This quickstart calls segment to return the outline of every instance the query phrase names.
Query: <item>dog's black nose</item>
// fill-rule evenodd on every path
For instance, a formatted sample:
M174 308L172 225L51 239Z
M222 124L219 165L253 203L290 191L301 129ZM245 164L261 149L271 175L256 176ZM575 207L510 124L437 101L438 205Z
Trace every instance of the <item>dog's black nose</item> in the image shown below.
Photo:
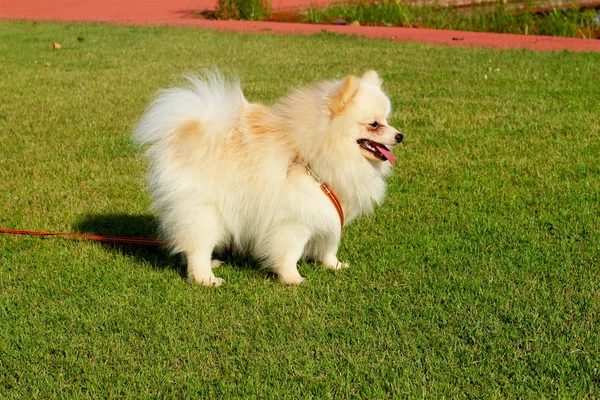
M398 143L402 142L403 138L404 137L402 133L397 133L395 137L396 142Z

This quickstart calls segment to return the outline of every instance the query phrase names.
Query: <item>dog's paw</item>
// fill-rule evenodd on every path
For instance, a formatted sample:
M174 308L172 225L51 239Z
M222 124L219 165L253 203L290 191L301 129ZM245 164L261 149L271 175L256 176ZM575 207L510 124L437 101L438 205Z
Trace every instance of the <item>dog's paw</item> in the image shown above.
M336 270L342 269L349 268L349 264L344 262L339 262L338 260L338 262L334 268Z
M214 269L215 269L223 265L225 263L222 261L217 259L213 259L212 261L211 259L211 268Z
M210 276L202 278L197 278L193 276L192 276L188 278L189 281L196 284L208 287L216 287L220 286L225 282L224 279L218 277L212 276Z
M303 277L299 275L295 276L279 276L279 281L284 284L287 285L299 285L305 281L306 279Z
M324 264L327 269L336 270L344 269L349 267L349 264L336 260L336 262L328 263L329 264Z

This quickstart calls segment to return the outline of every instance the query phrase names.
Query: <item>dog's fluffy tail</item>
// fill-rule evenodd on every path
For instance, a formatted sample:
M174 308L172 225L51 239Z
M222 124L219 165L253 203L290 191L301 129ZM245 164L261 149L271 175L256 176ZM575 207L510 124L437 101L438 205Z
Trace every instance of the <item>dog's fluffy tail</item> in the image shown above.
M224 140L235 125L243 105L247 103L244 97L238 80L227 80L218 71L207 71L201 77L194 75L187 75L188 87L170 89L159 92L158 96L148 107L134 131L134 140L140 146L174 138L181 128L193 124L202 128L197 130L197 135L205 135L200 141L207 147L213 146Z

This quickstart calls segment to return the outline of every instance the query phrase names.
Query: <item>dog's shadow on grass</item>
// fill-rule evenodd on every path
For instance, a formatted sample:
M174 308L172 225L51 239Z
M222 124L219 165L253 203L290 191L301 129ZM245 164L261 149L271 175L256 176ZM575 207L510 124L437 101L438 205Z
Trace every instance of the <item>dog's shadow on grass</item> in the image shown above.
M77 233L107 236L133 237L144 238L158 238L157 222L154 216L148 215L116 214L89 214L83 217L72 226ZM105 248L134 258L137 260L146 262L158 269L173 269L178 271L182 276L185 271L179 258L172 256L167 248L162 246L100 242L98 243Z
M116 214L88 214L73 224L74 231L84 234L91 234L105 236L115 236L141 238L158 238L158 224L156 218L149 214L145 215ZM169 269L177 271L182 278L187 278L186 266L181 255L172 255L168 248L163 246L98 242L105 248L134 258L139 261L145 262L158 269ZM245 258L225 251L214 256L235 268L247 268L250 263L252 269L252 262Z

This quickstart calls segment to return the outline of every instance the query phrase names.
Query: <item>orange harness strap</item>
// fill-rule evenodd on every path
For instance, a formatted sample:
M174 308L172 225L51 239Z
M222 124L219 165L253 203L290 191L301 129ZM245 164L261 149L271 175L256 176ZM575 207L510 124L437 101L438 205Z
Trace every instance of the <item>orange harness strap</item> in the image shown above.
M322 190L330 200L336 209L340 220L341 229L343 229L344 223L344 214L343 209L339 200L339 199L331 187L327 182L322 182L320 186Z
M330 185L319 177L300 156L296 156L292 163L293 164L298 164L303 166L306 168L307 172L315 181L334 206L338 214L340 221L340 226L343 230L344 222L344 212L340 201Z

